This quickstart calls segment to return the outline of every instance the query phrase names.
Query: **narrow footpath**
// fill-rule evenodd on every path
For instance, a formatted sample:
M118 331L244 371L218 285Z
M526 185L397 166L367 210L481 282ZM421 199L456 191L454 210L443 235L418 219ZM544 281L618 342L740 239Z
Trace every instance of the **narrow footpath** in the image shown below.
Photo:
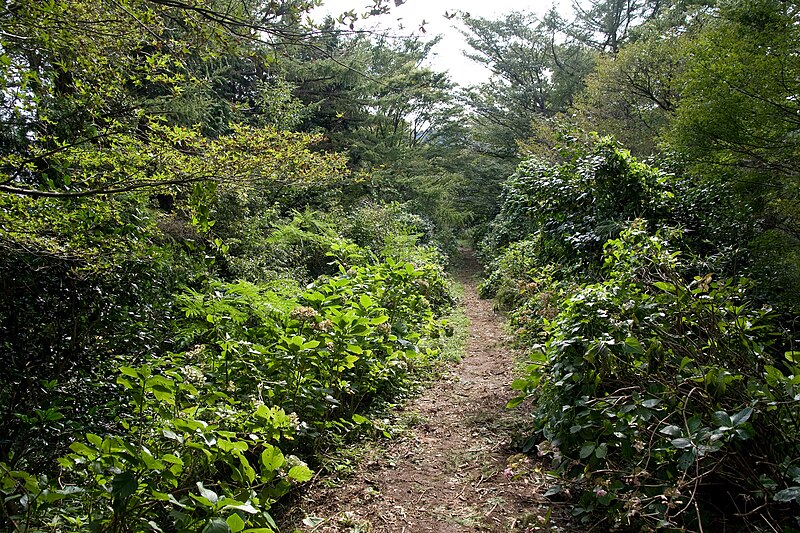
M479 270L473 259L466 258L458 276L465 289L462 302L469 320L469 335L463 360L451 368L441 380L403 408L399 417L414 421L406 433L361 463L354 475L333 487L318 486L310 491L299 504L306 518L294 527L303 532L380 532L393 533L491 531L500 532L559 531L559 513L543 495L549 487L541 469L511 447L513 436L522 433L527 422L521 412L504 408L514 394L509 385L514 380L515 356L504 328L504 319L493 311L491 302L477 297L475 277Z

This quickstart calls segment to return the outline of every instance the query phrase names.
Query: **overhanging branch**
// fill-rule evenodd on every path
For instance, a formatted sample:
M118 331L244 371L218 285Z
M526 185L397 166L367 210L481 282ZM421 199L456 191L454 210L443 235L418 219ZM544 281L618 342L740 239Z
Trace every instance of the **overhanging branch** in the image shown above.
M33 189L29 189L7 185L0 185L0 192L35 198L77 198L93 196L99 196L123 193L142 189L184 184L216 180L215 177L200 177L182 178L170 180L132 183L124 185L120 185L77 191L45 191Z

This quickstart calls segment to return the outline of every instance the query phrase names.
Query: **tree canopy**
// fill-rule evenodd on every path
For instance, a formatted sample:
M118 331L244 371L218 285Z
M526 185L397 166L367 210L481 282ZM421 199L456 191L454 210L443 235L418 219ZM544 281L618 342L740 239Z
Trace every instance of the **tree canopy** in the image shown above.
M584 528L699 531L723 520L754 531L797 527L800 506L797 318L800 307L800 211L798 207L800 10L796 2L778 0L660 1L576 0L571 19L553 9L541 14L511 11L494 20L459 12L445 14L461 26L469 58L489 68L486 82L463 88L429 64L441 40L419 32L402 36L355 30L358 20L391 12L405 2L380 0L320 22L309 17L317 0L10 0L0 7L0 366L0 525L11 531L276 531L280 499L332 465L328 450L391 431L370 417L403 396L436 364L452 326L446 317L457 299L445 269L458 247L474 246L487 271L481 292L507 311L517 342L531 358L512 386L531 409L519 412L523 454L533 452L559 482L547 495L567 500Z

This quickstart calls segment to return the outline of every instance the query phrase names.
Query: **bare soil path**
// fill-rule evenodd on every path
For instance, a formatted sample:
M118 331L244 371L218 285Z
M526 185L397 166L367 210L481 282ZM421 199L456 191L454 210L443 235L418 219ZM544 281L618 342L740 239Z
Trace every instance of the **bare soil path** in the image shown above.
M509 385L514 379L515 356L504 328L504 319L493 311L491 302L477 298L475 277L479 270L473 259L466 255L458 276L465 289L462 302L469 320L469 334L463 360L449 369L444 378L402 409L401 417L414 421L410 430L362 462L353 476L341 484L327 488L319 484L305 495L300 507L306 516L304 525L294 526L305 532L382 532L393 533L489 531L494 532L521 532L560 529L558 513L549 514L552 504L542 496L548 487L539 467L531 463L510 446L512 439L525 423L522 413L504 408L514 394Z

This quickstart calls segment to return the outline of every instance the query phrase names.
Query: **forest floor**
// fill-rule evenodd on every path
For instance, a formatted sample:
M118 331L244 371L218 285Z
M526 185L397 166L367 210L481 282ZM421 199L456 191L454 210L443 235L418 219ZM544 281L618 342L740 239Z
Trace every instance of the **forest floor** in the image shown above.
M395 413L394 417L408 428L398 437L382 443L369 443L355 464L353 473L343 479L335 476L318 478L296 503L294 529L308 533L355 532L394 533L487 531L493 532L567 531L569 509L554 504L543 495L554 482L533 459L520 455L513 442L523 436L527 421L523 413L504 406L516 394L509 388L522 355L514 350L505 329L505 319L493 311L492 302L477 297L476 278L481 270L471 256L464 255L456 276L465 289L460 302L468 318L469 328L462 360L446 369L441 378Z

